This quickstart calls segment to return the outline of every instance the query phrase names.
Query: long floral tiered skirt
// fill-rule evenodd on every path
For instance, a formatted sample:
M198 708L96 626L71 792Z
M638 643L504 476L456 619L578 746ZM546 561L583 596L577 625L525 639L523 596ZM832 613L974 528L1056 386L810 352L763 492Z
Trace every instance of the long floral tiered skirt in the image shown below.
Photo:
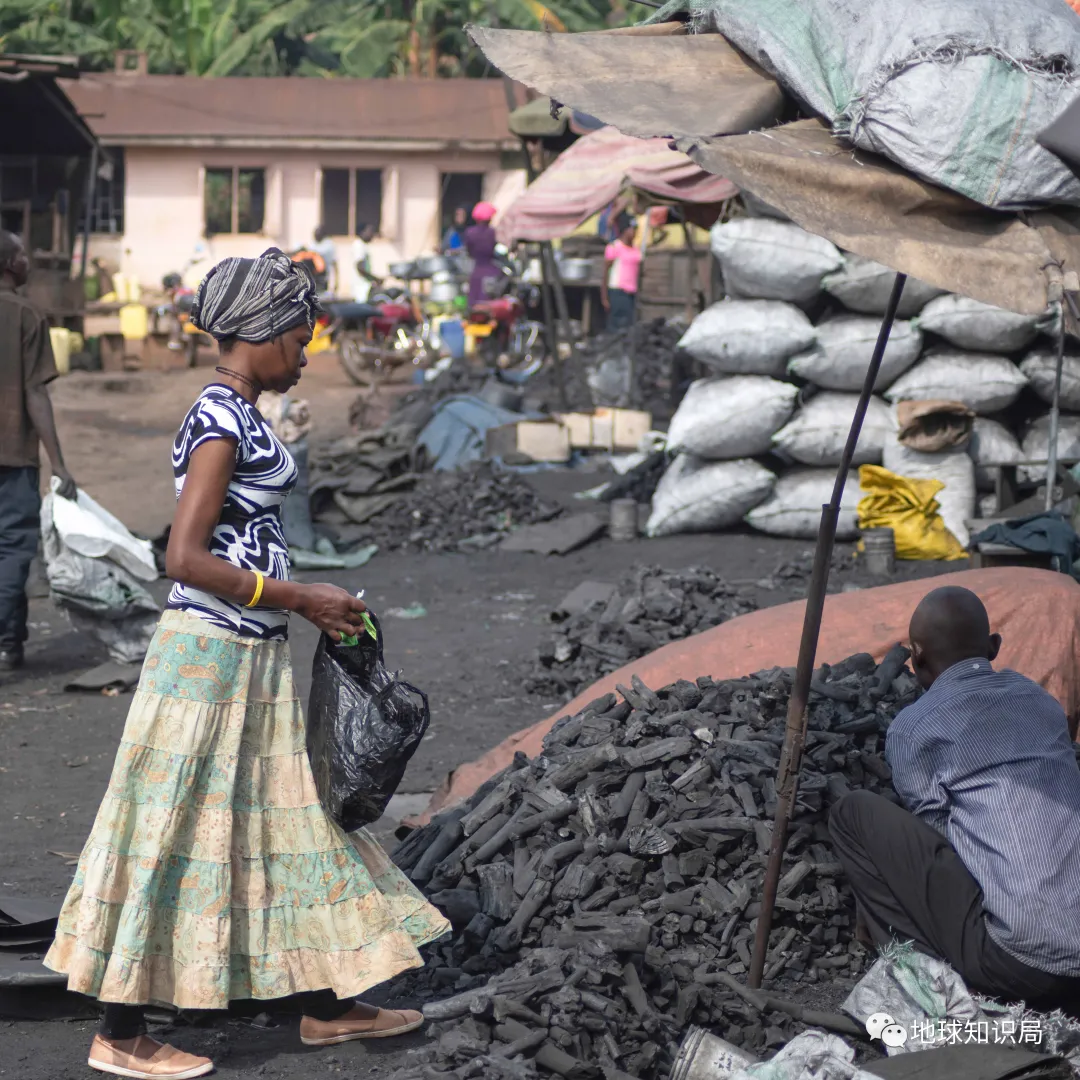
M222 1009L235 999L266 999L328 988L344 999L423 963L417 947L444 934L450 927L364 830L347 835L322 811L306 754L303 715L294 691L288 644L242 637L186 613L166 611L149 650L105 796L66 899L46 965L68 975L69 989L113 1003L167 1003L184 1008Z

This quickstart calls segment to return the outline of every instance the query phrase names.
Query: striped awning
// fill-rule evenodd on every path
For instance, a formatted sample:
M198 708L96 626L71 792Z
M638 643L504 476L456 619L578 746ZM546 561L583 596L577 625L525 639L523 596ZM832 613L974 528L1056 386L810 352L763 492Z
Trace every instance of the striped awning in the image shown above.
M498 237L504 244L520 240L550 240L565 236L612 201L623 190L630 187L666 201L699 204L718 204L738 193L734 185L720 176L704 171L685 154L671 149L667 138L640 139L625 135L610 126L583 136L569 148L502 214L497 224Z

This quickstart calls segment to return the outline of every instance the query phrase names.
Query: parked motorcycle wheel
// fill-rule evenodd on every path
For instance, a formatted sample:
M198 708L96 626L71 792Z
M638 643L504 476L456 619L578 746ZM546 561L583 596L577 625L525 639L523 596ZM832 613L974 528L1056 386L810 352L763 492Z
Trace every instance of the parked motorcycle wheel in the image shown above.
M345 372L354 383L363 389L373 392L377 389L383 373L383 367L379 362L379 350L362 340L352 336L345 336L339 344L339 356Z

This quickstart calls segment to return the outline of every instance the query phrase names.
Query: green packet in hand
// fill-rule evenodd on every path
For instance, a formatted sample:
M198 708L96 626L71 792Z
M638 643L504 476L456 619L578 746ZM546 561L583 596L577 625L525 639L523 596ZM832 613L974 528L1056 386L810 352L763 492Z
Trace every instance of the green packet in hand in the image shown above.
M367 633L373 640L377 640L377 631L367 611L362 612L362 619ZM339 644L343 646L352 647L357 645L359 641L358 635L342 635Z

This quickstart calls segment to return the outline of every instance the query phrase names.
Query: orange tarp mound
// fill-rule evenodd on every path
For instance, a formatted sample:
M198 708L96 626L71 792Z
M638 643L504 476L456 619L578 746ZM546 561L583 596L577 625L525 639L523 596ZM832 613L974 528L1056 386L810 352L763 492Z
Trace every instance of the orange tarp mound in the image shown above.
M1080 648L1080 585L1067 575L1028 568L1011 567L966 571L827 597L817 655L817 663L835 663L857 652L870 652L880 661L895 643L906 640L911 613L927 592L946 585L962 585L978 594L988 609L993 630L1004 637L997 665L1015 670L1040 683L1058 699L1073 723L1080 714L1080 682L1077 659ZM796 664L806 601L797 601L744 615L686 639L667 645L604 677L550 717L512 735L482 757L455 770L434 795L426 813L409 824L423 823L434 811L468 797L484 781L507 765L518 750L531 757L541 752L543 738L559 717L574 714L590 701L637 675L654 690L681 679L693 680L705 674L717 679L739 677L769 668Z

